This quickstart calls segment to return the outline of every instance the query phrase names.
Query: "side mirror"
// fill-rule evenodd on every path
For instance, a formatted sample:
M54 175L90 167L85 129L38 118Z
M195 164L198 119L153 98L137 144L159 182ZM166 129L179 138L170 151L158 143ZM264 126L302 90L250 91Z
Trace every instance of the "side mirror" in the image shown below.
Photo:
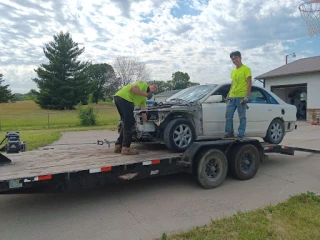
M211 96L204 101L207 103L217 103L222 102L223 98L223 96L221 95L213 95Z

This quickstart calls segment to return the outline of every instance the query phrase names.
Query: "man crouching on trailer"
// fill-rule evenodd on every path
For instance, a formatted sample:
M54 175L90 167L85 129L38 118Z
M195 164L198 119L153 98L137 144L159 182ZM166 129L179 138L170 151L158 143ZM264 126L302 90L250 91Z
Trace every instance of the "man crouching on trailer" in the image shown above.
M121 88L114 96L114 101L118 111L121 118L122 124L119 136L115 144L114 153L120 153L124 155L135 155L139 153L136 149L130 148L132 140L132 131L134 120L134 106L139 106L142 110L146 109L146 98L151 99L153 93L157 91L158 87L157 85L153 83L149 84L141 81L129 84ZM142 116L143 121L146 122L147 120L147 115L144 113Z

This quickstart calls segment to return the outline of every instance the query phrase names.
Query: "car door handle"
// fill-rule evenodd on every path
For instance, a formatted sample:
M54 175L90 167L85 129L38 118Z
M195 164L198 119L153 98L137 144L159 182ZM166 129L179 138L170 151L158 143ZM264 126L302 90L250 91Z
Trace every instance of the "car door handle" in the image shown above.
M272 111L272 109L268 109L268 111Z

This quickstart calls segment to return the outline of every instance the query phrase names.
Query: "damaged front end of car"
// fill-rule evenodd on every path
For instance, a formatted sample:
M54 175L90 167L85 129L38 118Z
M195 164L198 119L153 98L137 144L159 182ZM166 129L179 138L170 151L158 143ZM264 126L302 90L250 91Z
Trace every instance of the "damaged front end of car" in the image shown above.
M176 100L168 102L153 105L142 111L139 107L135 109L134 114L135 122L133 132L133 140L137 142L165 143L169 141L175 141L170 139L167 139L169 134L168 126L178 119L183 125L183 121L187 122L182 126L188 126L190 134L190 139L185 139L185 142L194 140L196 136L202 133L202 109L200 104L196 103L191 103L183 101ZM148 121L143 123L142 117L142 113L146 113ZM184 138L187 138L187 134L185 134ZM184 127L183 131L187 131ZM176 135L176 140L178 137ZM181 141L183 140L181 137Z

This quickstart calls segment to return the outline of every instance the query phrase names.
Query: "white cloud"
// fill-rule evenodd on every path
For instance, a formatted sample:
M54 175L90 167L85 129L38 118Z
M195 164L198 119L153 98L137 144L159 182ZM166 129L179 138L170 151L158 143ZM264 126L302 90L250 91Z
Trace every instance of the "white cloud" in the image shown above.
M83 0L52 1L36 0L26 0L22 1L2 0L0 4L2 15L0 19L0 29L1 33L0 44L1 49L0 62L0 71L13 90L27 92L36 85L30 79L36 76L33 69L47 61L43 53L43 48L46 43L53 40L53 35L61 31L69 31L74 41L79 43L80 47L85 47L85 53L81 56L81 60L91 60L95 63L107 62L111 65L117 56L127 56L138 57L153 69L152 78L158 80L170 80L172 72L179 71L188 72L192 80L200 83L229 81L230 70L234 67L229 58L229 52L239 49L243 55L243 62L251 67L254 76L258 75L284 64L284 55L294 51L299 56L312 56L313 49L320 45L317 39L310 41L307 36L307 30L298 10L301 0L269 0L265 1L237 0L142 0L99 0L95 1Z

